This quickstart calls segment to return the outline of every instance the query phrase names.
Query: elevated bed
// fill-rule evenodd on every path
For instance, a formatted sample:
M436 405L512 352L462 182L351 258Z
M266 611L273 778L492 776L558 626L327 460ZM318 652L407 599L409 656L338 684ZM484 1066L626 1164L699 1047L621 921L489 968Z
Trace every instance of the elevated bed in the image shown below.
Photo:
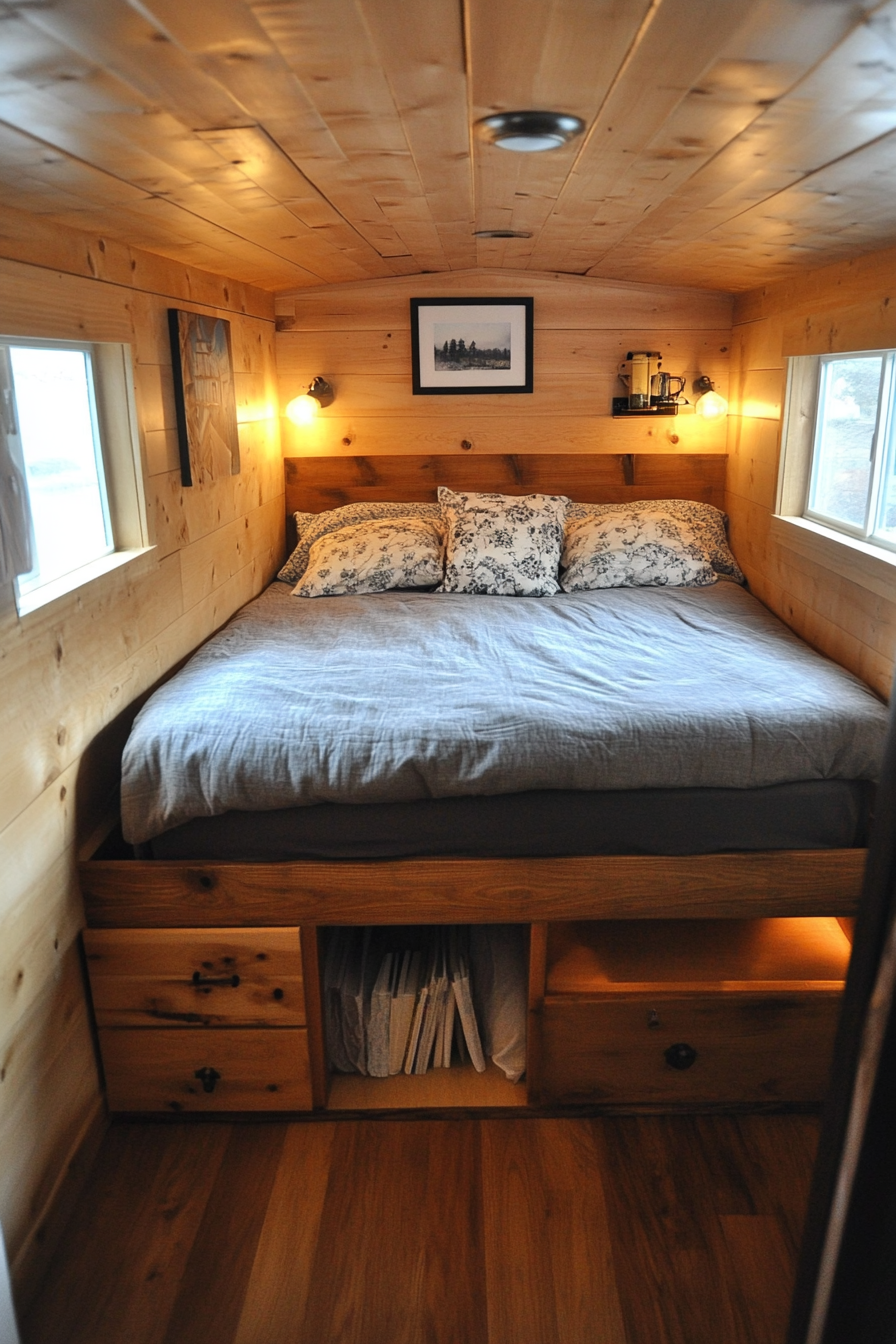
M806 1103L820 1098L849 943L836 917L850 917L857 901L875 764L885 729L884 708L861 683L808 649L738 586L723 581L705 589L617 589L533 599L416 592L302 600L279 583L238 615L144 709L128 747L125 813L140 859L93 859L81 866L92 982L113 1109L288 1109L337 1104L340 1090L354 1106L553 1103L672 1107ZM459 1080L331 1080L321 1028L318 929L330 925L457 924L530 925L528 1091ZM516 494L544 491L591 503L686 497L722 507L725 459L716 455L408 457L287 460L287 513L371 500L433 501L437 485ZM669 1062L668 1050L686 1043L696 1056L685 1068ZM277 962L283 984L264 979ZM666 1037L698 1033L697 1044Z

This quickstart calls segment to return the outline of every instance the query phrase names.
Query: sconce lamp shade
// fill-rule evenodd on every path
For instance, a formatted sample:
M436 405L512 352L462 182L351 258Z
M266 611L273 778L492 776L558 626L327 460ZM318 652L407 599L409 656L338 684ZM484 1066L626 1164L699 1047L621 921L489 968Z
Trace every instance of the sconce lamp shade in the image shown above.
M695 413L703 418L712 419L726 415L728 411L728 401L715 391L712 381L705 375L693 380L693 390L701 394L695 405Z
M290 401L285 408L285 415L296 425L308 425L313 421L321 407L330 405L334 399L335 395L331 386L326 380L319 376L314 378L306 393L300 395Z
M316 416L320 406L316 399L309 394L305 393L291 400L285 408L285 414L294 424L301 425L310 424Z

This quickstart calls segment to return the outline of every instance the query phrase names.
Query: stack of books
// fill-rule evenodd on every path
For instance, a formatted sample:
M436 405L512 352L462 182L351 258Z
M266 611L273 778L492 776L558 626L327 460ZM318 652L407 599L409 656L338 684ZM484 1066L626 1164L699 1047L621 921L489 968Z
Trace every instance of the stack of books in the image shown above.
M432 1067L449 1067L453 1061L470 1062L479 1073L486 1067L472 995L468 941L464 928L431 928L418 930L332 929L329 936L324 971L324 1014L330 1068L380 1077L401 1073L424 1074Z

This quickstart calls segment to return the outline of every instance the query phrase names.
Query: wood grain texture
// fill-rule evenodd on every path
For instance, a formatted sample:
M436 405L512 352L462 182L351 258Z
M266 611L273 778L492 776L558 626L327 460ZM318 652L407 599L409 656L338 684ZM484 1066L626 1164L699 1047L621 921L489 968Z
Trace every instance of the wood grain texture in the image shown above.
M600 918L738 918L855 913L866 855L864 850L821 851L782 851L677 857L617 856L549 859L424 859L256 864L186 864L170 861L89 861L79 867L89 926L155 928L323 924L477 923Z
M9 1062L0 1117L0 1216L13 1263L41 1222L91 1109L99 1099L86 997L78 969L74 982L59 969L71 955L82 918L74 867L78 842L104 825L115 805L121 745L141 696L264 585L282 559L283 488L277 422L266 415L276 404L272 299L242 282L209 275L109 240L24 219L5 203L0 220L0 292L7 334L127 343L138 372L136 399L150 527L156 550L19 620L8 591L0 595L3 694L0 709L4 746L0 767L0 846L6 879L0 901L0 1060ZM221 315L231 320L235 369L240 378L241 475L190 492L179 486L179 475L143 441L172 430L166 310L171 303ZM53 1119L35 1131L33 1117L39 1113Z
M482 1174L489 1340L535 1340L548 1344L584 1344L594 1338L610 1344L628 1344L617 1293L615 1264L604 1200L602 1177L591 1134L586 1127L571 1128L565 1121L540 1120L523 1127L510 1121L493 1121L484 1126Z
M742 289L800 270L808 256L839 257L891 241L890 161L894 80L888 62L888 27L869 1L816 15L796 0L719 7L708 0L664 0L663 5L621 0L468 3L461 14L435 0L422 0L401 17L384 0L316 0L297 11L275 0L195 0L189 8L154 0L137 10L107 0L56 11L25 7L6 18L0 102L0 183L6 196L45 221L78 223L109 238L276 289L409 274L444 274L478 265ZM548 155L505 154L470 131L475 121L501 108L562 107L583 119L585 134ZM476 237L495 228L517 234L509 238Z
M90 1267L71 1254L72 1239L63 1243L23 1327L30 1344L73 1344L79 1340L111 1341L121 1338L121 1322L128 1321L137 1338L162 1344L190 1250L195 1240L228 1145L229 1127L199 1129L194 1127L112 1126L102 1148L84 1198L73 1218L83 1228L94 1246Z
M738 1344L752 1344L780 1323L780 1297L789 1293L796 1259L775 1265L768 1292L746 1304L740 1287L741 1263L733 1258L721 1221L726 1215L762 1219L777 1191L791 1207L805 1208L812 1165L804 1156L817 1131L817 1122L796 1117L762 1117L757 1127L710 1116L687 1120L667 1116L659 1120L631 1118L596 1122L594 1131L602 1170L615 1169L615 1179L605 1184L620 1299L631 1341L661 1341L665 1344L693 1344L697 1340L726 1339ZM766 1179L778 1167L761 1170L759 1163L779 1143L787 1177ZM793 1142L803 1160L791 1165L786 1151ZM761 1147L754 1147L754 1139L761 1134Z
M260 934L244 930L86 930L83 936L95 1019L99 1027L132 1026L303 1026L306 1018L299 929L269 929Z
M105 1076L108 1105L112 1112L200 1113L311 1110L312 1103L307 1031L302 1028L237 1028L191 1029L111 1027L99 1029L99 1044ZM208 1093L198 1074L210 1068L218 1075Z
M671 1106L820 1103L826 1090L842 985L742 989L722 987L672 990L667 984L640 984L636 992L606 993L585 998L546 998L541 1018L541 1101L548 1103L654 1104ZM677 1044L687 1044L697 1053L695 1062L683 1071L668 1065L664 1051ZM651 1013L658 1025L651 1027Z
M732 410L728 435L729 469L726 509L730 516L732 545L756 595L812 645L859 676L883 697L889 697L896 665L896 604L890 567L800 529L773 520L780 451L782 381L787 355L881 348L896 341L892 318L895 296L892 250L850 262L818 269L791 281L754 291L739 298L732 344Z
M462 455L286 458L286 510L315 512L347 503L381 500L435 501L438 486L510 493L560 493L582 502L625 502L632 499L690 498L717 504L724 496L726 461L723 454L636 454L632 460L633 484L625 483L625 463L622 457L555 453L510 456Z
M495 453L585 453L630 451L708 453L724 451L725 427L689 413L661 420L611 418L611 397L625 393L616 371L631 349L660 350L664 369L691 382L703 371L723 390L727 387L731 297L712 292L599 281L531 271L493 268L328 287L277 297L277 355L281 389L281 410L320 373L330 381L337 395L310 426L297 427L284 417L281 428L286 456L420 452L457 453L463 440L474 446L464 457ZM534 383L531 395L414 396L411 385L410 297L495 298L530 295L534 304Z
M456 1122L419 1122L402 1127L383 1126L374 1121L338 1127L332 1151L331 1175L314 1263L313 1276L300 1337L309 1340L339 1339L347 1344L413 1344L422 1339L443 1339L465 1344L486 1344L486 1280L479 1201L479 1143L475 1126Z
M114 1124L99 1155L92 1182L23 1325L24 1344L206 1344L317 1344L324 1340L419 1344L693 1344L775 1342L790 1289L818 1122L802 1116L695 1117L553 1120L351 1120L246 1126Z

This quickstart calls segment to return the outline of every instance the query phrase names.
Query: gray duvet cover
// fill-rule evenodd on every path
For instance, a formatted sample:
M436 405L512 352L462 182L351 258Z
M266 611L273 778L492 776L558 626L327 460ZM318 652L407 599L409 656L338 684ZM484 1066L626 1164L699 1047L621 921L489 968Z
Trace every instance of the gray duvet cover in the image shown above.
M122 813L125 838L137 844L193 818L332 802L365 803L512 793L541 789L750 788L801 780L876 778L887 711L870 690L844 670L813 652L745 591L727 582L705 589L621 589L539 598L396 592L353 598L294 599L286 585L277 583L242 610L148 701L135 723L123 760Z

